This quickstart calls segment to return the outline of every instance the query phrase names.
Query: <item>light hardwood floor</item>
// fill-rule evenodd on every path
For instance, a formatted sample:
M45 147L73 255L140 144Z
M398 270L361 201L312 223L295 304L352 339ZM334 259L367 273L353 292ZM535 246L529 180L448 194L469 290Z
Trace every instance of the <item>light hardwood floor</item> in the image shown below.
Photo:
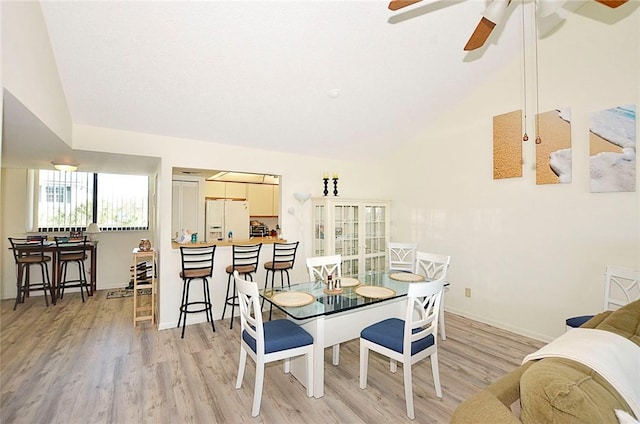
M325 351L325 396L320 399L307 399L304 388L291 376L282 372L281 363L268 364L260 415L255 419L250 416L255 370L253 362L248 360L243 388L234 390L239 350L239 322L229 331L229 320L216 321L216 333L207 324L189 325L183 340L178 329L158 331L147 323L132 327L132 298L106 299L106 291L99 291L83 305L78 293L68 293L57 305L46 308L42 297L30 297L13 312L13 300L0 301L0 423L238 423L253 422L276 423L371 423L412 422L406 418L402 373L390 374L387 360L372 352L370 357L368 386L366 390L359 389L359 341L355 340L341 345L340 366L331 366L331 348ZM446 313L447 340L438 342L440 373L444 399L435 398L429 359L414 366L413 375L416 423L446 423L458 404L469 396L518 366L523 357L541 347L543 343L458 316Z

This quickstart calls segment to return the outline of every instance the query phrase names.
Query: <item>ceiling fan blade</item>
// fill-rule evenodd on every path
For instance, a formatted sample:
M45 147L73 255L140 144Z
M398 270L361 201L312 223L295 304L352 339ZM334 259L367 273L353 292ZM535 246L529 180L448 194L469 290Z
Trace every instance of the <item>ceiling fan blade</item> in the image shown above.
M464 48L465 51L470 51L482 47L488 38L494 28L502 19L511 0L491 0L484 13L483 16Z
M629 0L596 0L597 2L612 8L616 8L621 5L627 2Z
M480 21L477 26L464 48L465 51L471 51L476 49L482 47L488 38L496 24L483 17Z
M413 4L420 2L422 0L391 0L391 1L388 6L389 9L395 11Z

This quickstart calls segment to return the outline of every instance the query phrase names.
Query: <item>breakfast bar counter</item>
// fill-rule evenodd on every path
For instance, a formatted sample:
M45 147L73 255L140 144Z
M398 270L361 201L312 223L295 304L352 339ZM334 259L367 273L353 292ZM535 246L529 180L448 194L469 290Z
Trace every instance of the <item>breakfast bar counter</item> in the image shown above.
M214 257L213 275L209 280L210 295L213 306L214 321L221 319L227 295L227 287L229 280L229 275L226 271L228 266L232 264L233 258L233 245L248 245L262 243L259 256L258 269L252 274L253 280L257 283L259 288L263 289L265 285L267 274L264 264L273 260L273 246L277 243L286 243L287 239L278 239L274 237L255 237L250 239L238 239L208 242L187 243L183 244L172 242L172 246L170 258L165 258L161 272L167 276L166 282L172 290L180 286L181 258L180 247L190 248L216 245ZM180 297L177 291L170 294L165 294L166 307L171 311L167 318L159 324L159 328L175 328L179 315ZM299 280L308 274L303 259L299 258L295 262L295 269L290 278ZM206 321L205 313L199 313L189 317L188 325ZM190 295L190 300L201 301L202 294L196 289ZM276 277L276 285L280 285L280 279ZM235 308L235 315L239 315L239 308ZM228 312L225 319L229 318Z
M178 249L182 246L187 247L203 247L215 245L220 247L224 246L245 245L255 244L262 243L263 245L268 244L281 243L285 243L288 241L285 239L279 239L275 237L256 237L248 239L234 239L230 241L226 239L217 241L207 242L203 242L189 243L181 244L176 242L172 242L172 248Z

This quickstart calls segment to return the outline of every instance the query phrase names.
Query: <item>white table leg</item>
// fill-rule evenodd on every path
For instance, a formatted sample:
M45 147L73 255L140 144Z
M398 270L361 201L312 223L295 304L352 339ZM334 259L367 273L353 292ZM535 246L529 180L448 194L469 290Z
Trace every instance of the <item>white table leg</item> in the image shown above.
M293 320L313 336L314 340L314 351L313 382L314 386L313 395L316 399L324 396L324 349L344 342L358 338L362 329L369 325L387 318L394 317L403 318L406 307L406 298L399 298L336 314L330 315L326 317L322 316L302 323ZM291 373L307 388L305 361L303 356L291 359ZM336 358L334 349L332 357L335 365Z
M299 325L313 336L314 340L313 377L313 397L320 398L324 396L324 357L325 335L325 321L324 317L319 317ZM307 387L306 366L304 357L291 358L290 368L291 374L295 376L297 380L299 380L303 386Z

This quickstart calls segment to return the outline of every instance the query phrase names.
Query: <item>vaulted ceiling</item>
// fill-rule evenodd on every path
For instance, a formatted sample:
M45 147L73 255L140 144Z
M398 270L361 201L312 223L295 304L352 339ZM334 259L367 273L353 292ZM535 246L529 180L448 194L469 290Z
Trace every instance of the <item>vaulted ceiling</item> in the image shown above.
M423 135L431 122L500 66L522 55L522 6L532 11L532 1L511 1L505 24L495 29L484 48L469 53L462 50L486 6L486 1L470 0L425 1L394 13L383 1L230 1L117 1L46 1L41 4L73 123L299 153L331 156L338 150L343 157L354 158L374 154ZM604 6L585 0L590 5L572 13L600 13Z

